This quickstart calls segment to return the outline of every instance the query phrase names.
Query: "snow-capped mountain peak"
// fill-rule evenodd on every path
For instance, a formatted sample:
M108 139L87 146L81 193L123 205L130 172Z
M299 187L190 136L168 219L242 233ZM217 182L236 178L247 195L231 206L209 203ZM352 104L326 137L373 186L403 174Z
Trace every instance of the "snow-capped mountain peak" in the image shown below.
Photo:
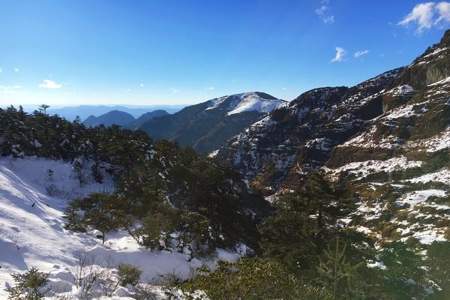
M268 113L287 104L287 102L283 100L274 97L265 93L259 92L246 92L248 93L243 93L217 98L209 101L209 106L205 109L206 111L216 109L218 108L227 110L228 111L227 115L231 115L240 113L244 112L253 111L263 113Z

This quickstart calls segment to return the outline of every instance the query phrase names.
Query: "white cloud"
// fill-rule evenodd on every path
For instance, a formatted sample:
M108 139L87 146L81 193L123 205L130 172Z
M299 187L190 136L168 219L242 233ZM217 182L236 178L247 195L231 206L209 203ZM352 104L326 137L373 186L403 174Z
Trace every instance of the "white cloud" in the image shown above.
M336 52L335 57L330 61L333 63L338 62L342 62L346 54L346 50L340 47L336 47Z
M330 12L329 0L322 0L320 4L320 7L315 10L316 15L321 19L323 23L327 24L331 24L334 23L335 19L335 18Z
M216 89L215 88L214 86L210 86L206 88L208 91L212 91Z
M355 58L359 58L368 54L369 52L369 50L365 49L367 50L360 50L355 52L354 55Z
M139 86L141 88L143 88L145 86L144 83L140 83Z
M2 67L1 69L0 67L0 73L4 72L3 71Z
M12 70L16 73L20 72L20 69L16 67Z
M437 4L436 5L436 9L438 13L438 17L439 16L435 22L435 24L448 23L450 23L450 2L441 2Z
M40 88L51 89L58 89L62 87L63 85L51 80L45 79L39 85Z
M450 2L443 1L438 3L432 2L426 2L418 4L413 8L411 12L397 24L403 26L408 26L411 24L417 25L416 32L420 34L426 30L430 29L434 26L440 26L445 24L450 23Z

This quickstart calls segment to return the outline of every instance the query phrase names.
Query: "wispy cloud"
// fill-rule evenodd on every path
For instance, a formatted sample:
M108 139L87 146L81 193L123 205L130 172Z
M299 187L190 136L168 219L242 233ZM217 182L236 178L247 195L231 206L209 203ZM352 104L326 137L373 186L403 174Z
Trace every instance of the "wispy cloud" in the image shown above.
M215 87L214 86L210 86L205 89L209 91L214 91L215 89Z
M355 58L359 58L368 54L369 52L369 50L365 49L367 50L360 50L355 52L354 55Z
M327 24L331 24L334 23L335 19L334 15L331 14L330 9L330 4L329 6L330 1L328 0L322 0L320 3L320 7L315 10L316 15L321 19L323 23Z
M172 94L178 94L179 92L179 90L175 88L171 88L170 91Z
M22 88L20 85L0 85L0 93L6 94L10 94L14 93L18 91Z
M146 85L144 83L140 83L139 86L141 88L142 88Z
M12 70L16 73L20 72L20 69L16 67Z
M331 61L332 63L341 62L343 61L346 54L346 52L344 48L340 47L337 47L335 48L336 52L335 56Z
M432 2L426 2L417 4L408 15L405 16L398 24L398 25L406 27L413 23L416 27L416 31L418 34L422 33L426 30L428 30L435 26L442 26L450 23L450 2L443 1L438 3Z
M46 79L39 84L40 89L41 88L50 89L58 89L62 88L63 85L54 81Z

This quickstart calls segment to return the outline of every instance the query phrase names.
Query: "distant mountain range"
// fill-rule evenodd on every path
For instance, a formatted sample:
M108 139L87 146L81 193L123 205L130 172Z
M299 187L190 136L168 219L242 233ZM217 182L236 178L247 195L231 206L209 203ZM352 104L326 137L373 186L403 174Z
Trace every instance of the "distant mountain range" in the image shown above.
M286 101L278 99L268 94L260 92L249 92L216 98L196 105L189 106L174 114L161 117L150 120L141 125L139 129L143 130L149 134L153 139L166 139L174 141L183 146L190 146L200 153L209 153L221 147L226 141L240 132L252 124L260 120L272 111L283 106L288 105Z
M102 125L106 126L117 125L128 128L132 129L136 129L146 122L154 118L163 116L168 115L168 112L164 110L157 110L149 112L143 114L137 119L129 113L122 111L117 110L113 110L97 117L92 115L87 118L83 123L85 125L91 127Z
M174 113L186 106L184 105L152 105L142 106L114 105L110 106L106 105L83 105L79 106L55 107L50 107L47 111L51 114L57 114L62 117L68 120L73 121L78 115L82 120L86 120L89 116L95 116L97 117L112 111L118 111L125 112L131 115L135 118L138 118L144 114L152 111L159 110L164 110L169 113ZM23 108L27 111L31 112L37 108L37 106L26 106Z

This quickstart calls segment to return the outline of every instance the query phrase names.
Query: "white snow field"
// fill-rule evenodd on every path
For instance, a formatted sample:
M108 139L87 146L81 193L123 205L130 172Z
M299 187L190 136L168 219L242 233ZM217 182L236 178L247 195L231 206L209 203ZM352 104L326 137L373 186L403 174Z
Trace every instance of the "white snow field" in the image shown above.
M226 108L228 111L227 115L239 114L243 112L254 111L262 113L267 113L272 111L283 106L287 105L285 101L278 99L266 99L254 92L247 93L243 93L230 96L224 96L216 99L210 100L210 106L205 110L212 110L217 108L222 105L225 101L229 102Z
M202 261L195 259L189 260L184 254L165 251L150 251L140 247L132 238L119 232L108 235L104 246L94 233L75 233L64 229L63 211L71 199L95 192L110 192L114 190L112 179L107 177L102 185L88 177L85 185L81 187L70 163L32 157L22 159L4 158L0 159L0 299L7 299L6 288L13 284L11 273L25 271L35 266L41 271L50 273L51 286L60 295L70 296L70 299L77 299L78 291L74 284L80 256L88 258L95 265L112 270L120 263L128 263L139 267L143 272L141 278L143 282L157 283L162 275L175 274L183 279L189 277L194 269L204 264L213 266L217 259L233 261L238 259L240 254L219 250L214 258Z
M236 104L231 111L228 112L228 115L236 114L248 111L255 111L265 113L267 113L286 105L284 101L276 99L265 99L261 97L254 93L246 93L241 95L239 103Z

